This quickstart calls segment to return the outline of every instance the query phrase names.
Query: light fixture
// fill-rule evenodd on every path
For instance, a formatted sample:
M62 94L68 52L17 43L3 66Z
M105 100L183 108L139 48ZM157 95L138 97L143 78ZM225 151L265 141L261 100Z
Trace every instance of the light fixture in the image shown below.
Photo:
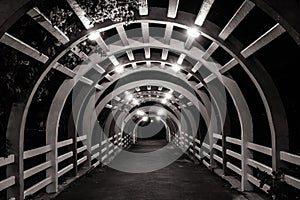
M158 122L159 120L160 122L161 118L160 116L156 116L155 118Z
M172 66L172 70L176 72L180 71L181 67L178 65L176 64Z
M89 40L97 40L100 36L99 32L92 32L88 37Z
M198 30L194 28L191 28L187 30L187 34L191 37L196 38L200 36L200 32Z
M161 100L161 103L166 104L167 104L168 100L167 102L167 98L166 100L165 98Z
M147 116L143 116L142 118L142 122L143 121L145 122L149 120L149 117Z
M133 105L135 106L139 104L139 101L137 99L133 99L132 102Z
M124 67L122 66L116 66L115 68L115 72L120 74L121 73L125 72L124 71Z
M145 114L145 112L141 110L139 110L135 113L140 116L144 116Z
M133 100L133 95L129 93L125 95L127 96L125 98L128 102L132 100Z
M157 115L161 116L165 114L165 111L162 109L161 109L157 111Z
M166 93L165 96L166 99L170 99L174 96L170 93Z

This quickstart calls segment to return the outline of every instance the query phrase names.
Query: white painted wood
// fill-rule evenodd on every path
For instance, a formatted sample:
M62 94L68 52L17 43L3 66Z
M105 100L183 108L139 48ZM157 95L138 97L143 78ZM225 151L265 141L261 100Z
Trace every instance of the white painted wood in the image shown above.
M146 59L150 59L151 57L150 47L145 47L147 48L144 48L145 53L145 57Z
M259 180L253 176L249 174L247 174L247 179L253 184L259 188L260 188L260 180ZM263 191L267 192L270 188L271 187L265 184L262 189Z
M238 61L234 58L233 58L223 66L220 68L219 72L223 74L224 73L228 71L238 64Z
M117 31L120 38L124 46L128 46L129 44L127 35L123 25L118 25L120 26L116 26Z
M73 156L73 152L72 151L67 153L66 153L58 157L58 163L59 163L67 159L72 157Z
M126 50L127 56L130 61L134 61L135 58L134 57L132 50L127 50L127 52Z
M226 152L226 154L231 156L239 160L241 160L241 154L235 152L231 150L227 149Z
M213 148L219 150L221 153L222 151L222 147L216 144L213 144Z
M186 56L186 55L182 53L182 55L181 53L178 59L177 62L178 65L182 65L183 62Z
M142 31L143 39L144 43L149 43L150 38L149 35L149 23L145 22L143 22L141 23Z
M245 0L241 6L238 10L230 20L224 28L219 35L219 38L223 40L226 40L230 34L231 34L244 18L248 15L250 11L254 8L255 4L249 0Z
M214 132L213 137L217 139L222 139L222 135L221 134L217 134L215 133Z
M202 144L203 148L204 147L209 150L210 150L210 145L204 142Z
M141 5L139 8L139 14L142 16L148 15L148 4L147 0L139 0L139 2Z
M5 33L0 40L0 42L17 50L43 63L45 63L47 62L49 58L48 57L32 47L23 42L22 41L7 33Z
M300 166L300 156L298 155L293 154L281 151L280 154L280 156L281 160L294 164Z
M202 68L202 62L201 64L199 60L192 69L192 73L193 71L194 73L200 69L201 66Z
M87 156L85 156L83 157L79 159L78 158L77 165L79 165L86 161L87 160Z
M71 164L67 166L62 169L58 172L58 177L61 177L62 176L74 168L74 166L75 165Z
M93 151L99 148L100 146L100 144L97 144L91 147L91 151Z
M227 136L226 138L226 142L233 143L231 144L241 145L241 140L239 139L234 138L230 137Z
M223 159L215 154L214 153L213 157L216 161L222 164L223 164Z
M284 178L286 183L298 189L300 189L300 179L298 179L294 177L287 175L285 175Z
M204 0L202 5L196 18L195 23L197 25L202 26L214 2L214 0Z
M91 20L86 17L86 13L85 12L79 5L76 1L77 0L67 0L68 3L73 10L74 12L78 17L86 29L90 29L91 28L95 26L91 23Z
M271 157L272 153L272 149L271 148L256 144L248 142L247 145L248 148L255 151L268 155L270 155Z
M49 185L52 181L52 177L49 177L40 182L27 189L24 191L24 195L25 197L33 194Z
M166 28L164 38L164 43L166 44L170 44L171 39L173 30L173 26L175 26L171 23L167 23L166 26Z
M101 36L99 32L99 37L95 40L97 43L101 48L104 52L109 52L110 51L109 48Z
M178 10L179 0L169 0L169 3L167 17L170 18L176 18L177 12Z
M98 153L93 154L91 158L91 160L93 160L99 157L100 156L100 152L96 152Z
M259 168L259 169L268 173L271 174L273 170L272 171L272 167L270 167L259 162L252 159L247 159L248 165L252 166L254 168Z
M57 147L58 148L64 147L69 145L73 144L73 139L69 139L67 140L66 140L58 142Z
M82 135L84 136L77 137L77 142L83 141L87 139L87 135Z
M3 157L0 158L0 167L8 165L15 162L15 156L13 155L9 155L7 158Z
M50 33L62 43L65 44L69 42L70 41L68 37L57 27L52 25L51 21L42 13L40 11L37 7L35 7L33 8L26 13L37 22Z
M52 149L51 145L47 145L47 146L40 147L35 149L29 150L24 152L24 157L23 155L24 160L30 158L43 154L50 152Z
M245 58L247 58L271 42L282 34L286 31L279 23L278 23L256 40L243 50L241 53Z
M25 171L24 172L24 179L28 178L36 174L49 168L50 166L51 168L51 161L47 161L47 162L40 164Z
M77 153L80 153L86 150L87 148L87 146L85 145L77 149Z
M90 79L87 78L83 76L80 76L79 80L83 83L87 84L88 85L92 85L94 82Z
M215 51L219 46L216 42L213 42L206 51L204 55L203 54L203 59L207 60Z
M167 49L163 49L162 52L161 60L162 59L163 60L167 60L168 56L168 50Z
M1 191L15 184L15 177L13 176L10 177L1 181L0 182L0 191Z
M210 164L204 160L202 161L204 165L208 168L210 168ZM197 159L201 159L201 157L199 156L200 158ZM196 157L197 157L197 156L196 155Z
M93 69L94 69L101 74L105 73L105 69L103 69L100 65L96 64L94 66L93 64Z
M236 173L240 175L242 174L242 170L236 166L229 162L227 162L226 164L226 168L227 167Z
M57 63L52 67L58 71L62 72L62 73L71 78L74 78L76 75L76 73L72 70L68 68L57 62Z

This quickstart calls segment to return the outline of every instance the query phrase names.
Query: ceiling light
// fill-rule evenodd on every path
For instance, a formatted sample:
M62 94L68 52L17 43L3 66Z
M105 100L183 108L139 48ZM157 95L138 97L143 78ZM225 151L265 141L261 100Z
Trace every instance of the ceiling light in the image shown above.
M163 98L165 99L163 99L160 101L164 104L167 104L168 100L167 102L167 99Z
M132 104L136 106L137 104L138 106L139 102L137 99L133 99L132 102Z
M142 122L143 121L145 122L149 120L149 117L147 116L143 116L142 118Z
M89 40L97 40L100 36L101 35L97 32L92 32L88 37Z
M175 65L172 66L172 69L176 72L180 71L181 67L180 66L175 64Z
M124 67L122 66L119 66L115 67L115 69L116 73L120 73L119 74L124 72Z
M157 111L157 115L161 116L165 114L165 111L162 109Z
M194 28L191 28L187 30L187 34L191 37L196 38L200 36L200 32L198 30Z
M166 93L165 96L166 99L170 99L174 96L170 93Z
M135 113L140 116L146 115L145 114L145 112L141 110L139 110Z

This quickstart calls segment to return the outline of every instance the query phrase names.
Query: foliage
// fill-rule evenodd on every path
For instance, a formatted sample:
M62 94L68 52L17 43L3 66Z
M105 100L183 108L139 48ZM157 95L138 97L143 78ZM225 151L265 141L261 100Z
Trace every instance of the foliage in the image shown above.
M79 0L77 1L80 6L86 13L87 17L89 17L92 21L92 23L96 23L103 22L107 20L109 20L113 22L124 22L128 24L129 23L135 19L135 15L138 10L140 6L146 6L142 4L137 0Z
M273 171L270 175L266 172L262 171L257 168L257 176L260 181L260 188L262 188L266 184L270 186L270 188L267 192L270 199L275 200L282 200L299 199L299 194L296 193L294 188L293 188L286 183L284 179L285 174L285 170L283 169L277 170L279 171Z

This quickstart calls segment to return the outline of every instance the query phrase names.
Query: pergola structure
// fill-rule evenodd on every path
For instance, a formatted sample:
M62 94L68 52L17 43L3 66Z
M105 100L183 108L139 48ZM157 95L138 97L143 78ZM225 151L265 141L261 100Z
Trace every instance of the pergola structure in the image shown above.
M300 38L299 3L291 1L281 3L268 0L247 0L234 2L219 0L205 0L197 2L198 9L184 7L186 0L170 0L159 3L145 0L139 0L147 5L140 7L137 19L130 24L105 22L92 24L75 0L65 0L85 29L71 37L52 24L48 17L40 10L36 1L28 1L4 0L1 9L1 43L41 63L44 69L30 90L30 94L23 104L13 104L7 127L6 134L12 145L12 154L6 158L0 158L0 167L6 167L7 175L0 183L0 190L6 191L7 199L23 199L44 189L49 193L58 193L61 178L81 175L102 163L107 164L124 149L134 142L136 134L130 119L140 111L154 118L161 109L166 116L163 121L168 131L168 140L188 152L216 173L227 176L234 174L239 176L241 191L249 191L261 184L253 171L257 168L268 173L300 164L300 157L291 153L289 134L290 122L288 116L286 102L281 101L283 93L277 89L277 80L289 82L280 77L292 77L293 66L284 66L288 75L272 73L262 51L267 56L277 51L287 51L291 57L272 58L284 60L297 60L297 55L290 51L299 51ZM31 119L35 95L52 70L65 78L59 80L57 89L50 99L45 119L44 143L32 149L26 149L26 131ZM53 57L36 49L9 32L10 28L24 16L31 18L45 31L61 43L63 47ZM83 62L70 69L59 61L71 53ZM100 51L83 52L81 43L94 41ZM284 180L293 187L300 189L300 179L287 174ZM227 21L225 25L214 19L221 16L218 6L227 5L229 11L224 11ZM240 27L253 27L252 33L261 34L256 37L237 34ZM261 15L267 18L268 25L260 27L254 25ZM31 160L36 158L42 161L32 165L25 165L26 160ZM66 133L60 130L62 124L67 124ZM261 124L268 128L259 131ZM263 190L267 191L270 186L264 185ZM257 125L257 119L264 119ZM268 48L270 45L281 49ZM27 181L35 176L34 181ZM50 80L56 82L55 76ZM67 118L62 117L65 111Z

